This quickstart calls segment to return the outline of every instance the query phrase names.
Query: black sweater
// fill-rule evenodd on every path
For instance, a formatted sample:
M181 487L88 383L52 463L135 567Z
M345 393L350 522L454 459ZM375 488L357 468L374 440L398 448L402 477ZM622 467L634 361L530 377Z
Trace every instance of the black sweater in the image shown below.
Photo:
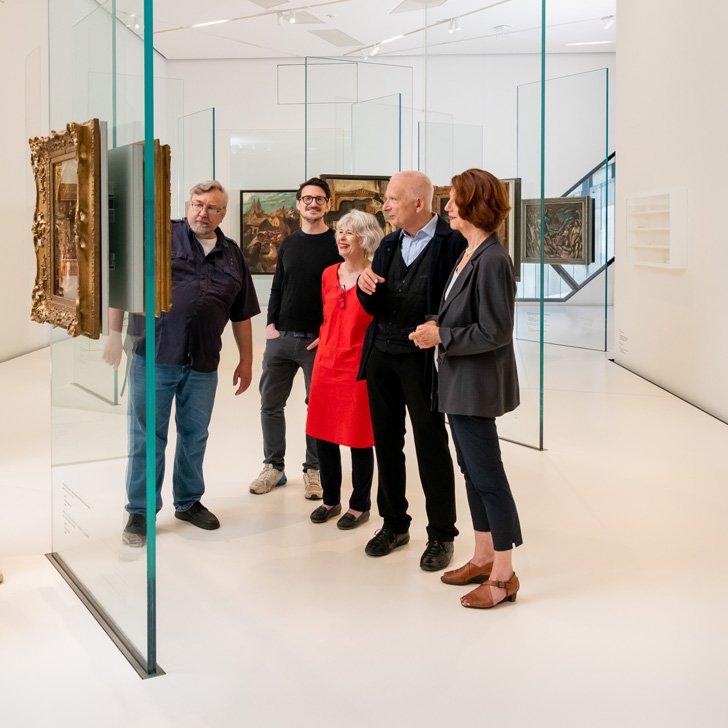
M321 290L321 280L324 269L343 260L338 253L334 231L329 229L325 233L312 235L304 233L299 229L283 241L279 249L276 270L274 275L268 307L267 324L275 323L277 330L302 331L317 335L323 320L323 308Z

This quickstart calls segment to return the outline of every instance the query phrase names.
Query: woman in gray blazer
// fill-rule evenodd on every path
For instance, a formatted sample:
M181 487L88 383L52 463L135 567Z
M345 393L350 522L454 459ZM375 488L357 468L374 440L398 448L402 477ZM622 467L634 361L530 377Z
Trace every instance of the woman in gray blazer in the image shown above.
M511 260L496 232L510 209L506 188L496 177L482 170L472 169L453 177L448 210L451 227L464 235L468 244L451 275L442 298L437 319L419 326L409 337L421 348L438 347L438 409L447 413L460 467L465 478L468 499L475 531L475 549L473 558L461 568L446 573L440 578L447 584L462 585L477 583L483 584L460 599L464 607L489 608L503 601L515 601L519 583L512 566L512 548L522 543L518 514L502 463L495 418L516 408L519 403L519 389L512 338L516 288Z

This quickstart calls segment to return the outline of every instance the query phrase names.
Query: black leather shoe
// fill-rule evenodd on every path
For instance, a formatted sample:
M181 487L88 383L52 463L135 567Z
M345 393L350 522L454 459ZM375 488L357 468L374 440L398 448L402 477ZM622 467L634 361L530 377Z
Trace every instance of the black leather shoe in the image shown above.
M220 528L220 523L216 516L198 501L191 506L188 510L182 511L175 511L175 518L186 521L204 530L214 530Z
M370 556L377 557L383 556L388 554L396 548L409 542L410 538L409 533L398 534L387 528L385 527L376 532L374 537L368 542L365 548L365 553Z
M341 504L338 504L330 508L326 508L323 504L313 511L310 515L310 519L312 522L317 524L324 523L337 515L341 512Z
M428 541L426 548L420 560L420 565L423 570L430 571L437 571L443 569L449 565L454 551L454 545L452 541L440 541L432 539Z
M361 525L370 519L370 511L364 511L357 517L347 511L337 522L337 527L341 530L351 530Z
M144 546L146 542L146 516L138 514L130 514L126 525L122 534L122 543L126 546L134 548L140 548Z

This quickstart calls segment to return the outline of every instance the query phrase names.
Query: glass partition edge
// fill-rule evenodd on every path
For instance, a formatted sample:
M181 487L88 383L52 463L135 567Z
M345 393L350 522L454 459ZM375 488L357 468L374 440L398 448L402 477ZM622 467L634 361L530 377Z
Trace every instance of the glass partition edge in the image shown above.
M146 483L147 559L147 664L149 676L158 674L156 662L156 456L155 369L155 271L154 146L154 68L153 27L153 0L144 0L144 50L145 136L144 159L145 245L145 300L146 372Z

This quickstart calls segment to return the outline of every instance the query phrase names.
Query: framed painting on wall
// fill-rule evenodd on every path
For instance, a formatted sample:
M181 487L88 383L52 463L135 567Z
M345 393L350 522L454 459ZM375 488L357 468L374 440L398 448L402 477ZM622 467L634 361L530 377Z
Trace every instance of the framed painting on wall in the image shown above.
M451 185L446 185L444 186L434 186L432 210L449 224L449 216L445 208L449 200Z
M521 192L521 178L512 178L499 180L504 184L508 193L510 211L497 231L500 240L512 259L514 270L515 280L520 282L520 261L521 257L520 244L520 220ZM449 223L449 216L445 209L449 198L451 185L434 186L433 203L433 211Z
M588 265L594 261L594 200L590 197L576 197L544 198L544 263L551 265ZM540 213L540 198L522 200L521 207L523 263L540 263L540 230L541 226Z
M329 184L331 190L330 211L327 216L328 225L335 228L335 223L345 214L350 211L356 209L373 214L377 219L385 234L389 234L393 229L382 209L384 204L389 177L369 176L321 175L321 178Z
M274 274L276 267L279 247L285 238L300 228L300 216L296 206L296 190L265 190L263 191L241 191L240 205L241 223L241 248L250 272L254 274Z
M32 230L37 266L32 298L31 320L66 329L71 336L83 335L97 340L101 333L101 269L102 221L102 152L106 154L106 144L102 137L103 128L97 118L83 123L69 123L64 131L30 139L31 161L36 183L36 204Z

